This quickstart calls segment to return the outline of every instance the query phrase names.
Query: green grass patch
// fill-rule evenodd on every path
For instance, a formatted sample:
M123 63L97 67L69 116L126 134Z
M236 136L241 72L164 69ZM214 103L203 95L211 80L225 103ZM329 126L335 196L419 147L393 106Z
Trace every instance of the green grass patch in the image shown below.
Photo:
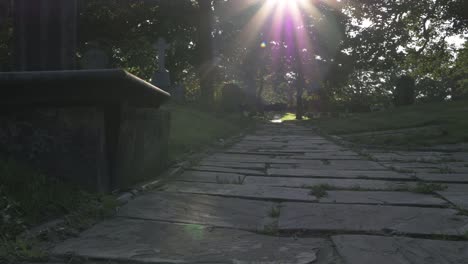
M283 122L292 121L299 121L296 118L296 114L294 113L288 113L284 114L281 118L282 123ZM302 120L309 120L309 118L305 116L304 115Z
M415 187L409 188L409 191L412 192L423 194L432 194L436 192L437 191L442 191L448 188L447 187L447 186L442 184L434 183L418 183Z
M269 212L269 216L273 218L278 218L280 215L281 211L281 207L279 205L276 205L272 206Z
M168 107L171 112L171 124L169 150L170 159L174 160L188 153L197 151L220 140L239 134L244 130L255 123L252 119L245 117L240 113L230 114L203 111L195 107L176 105L169 105Z
M327 196L327 191L332 189L332 186L331 186L327 184L321 184L319 185L315 185L308 188L312 191L310 191L310 195L312 195L318 198L319 199Z
M116 199L112 196L93 194L83 191L74 184L42 174L27 166L11 160L0 160L0 262L13 263L23 260L35 260L43 258L44 254L38 250L33 239L22 240L18 235L31 227L63 216L65 220L60 229L64 232L76 233L87 228L96 222L108 216L113 215L118 205Z
M418 146L464 142L468 142L468 136L466 132L468 129L468 101L459 101L457 102L449 102L425 104L401 107L379 112L355 114L348 117L338 118L327 118L313 119L311 122L319 127L326 133L336 135L394 130L413 128L422 128L414 131L392 134L354 136L347 138L354 142L381 145L416 145Z

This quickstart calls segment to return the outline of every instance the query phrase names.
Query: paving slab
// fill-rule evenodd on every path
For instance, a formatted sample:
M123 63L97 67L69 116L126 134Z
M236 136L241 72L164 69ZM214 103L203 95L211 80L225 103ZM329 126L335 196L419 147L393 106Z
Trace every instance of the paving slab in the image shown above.
M281 264L334 263L338 257L334 251L330 242L324 239L317 238L297 239L272 237L241 231L212 228L196 225L182 225L125 219L114 219L97 225L76 238L69 240L53 249L52 253L59 256L70 255L86 258L120 261L126 263L133 261L138 261L142 263L237 263L276 263Z
M320 160L324 159L345 160L360 160L363 158L356 154L351 154L353 153L348 154L344 154L333 152L329 153L325 152L326 153L319 152L321 153L312 152L308 152L301 156L297 155L295 156L291 156L292 159L296 159L313 160L315 159Z
M215 172L188 171L186 171L175 179L180 181L197 182L216 183L221 184L242 184L245 178L245 175L235 173Z
M315 231L370 232L377 232L392 231L407 234L430 235L450 235L463 236L468 230L468 216L457 215L458 211L451 209L396 206L354 205L299 203L282 203L281 213L278 224L280 230L311 230Z
M445 241L396 237L367 236L359 235L343 235L341 236L333 236L332 239L339 253L347 264L362 264L366 263L389 264L427 264L431 263L444 264L468 264L468 241Z
M399 169L407 170L411 170L423 172L429 172L442 173L446 171L452 173L468 173L468 167L465 167L464 164L436 163L405 163L391 162L381 163L389 167L393 167Z
M260 170L247 169L235 168L224 167L206 166L197 166L190 168L191 171L195 171L214 172L220 172L233 173L247 175L265 175L265 172L264 172Z
M448 182L446 183L453 182L468 183L468 174L458 173L443 174L439 173L416 173L415 176L416 177L424 181L439 182Z
M377 190L399 190L416 186L417 182L408 182L392 181L376 180L354 179L342 179L320 178L305 178L283 177L267 177L247 176L244 181L243 185L251 185L249 184L258 185L286 187L307 187L326 184L339 189L354 189Z
M315 168L320 169L334 169L357 170L381 170L388 171L388 168L385 167L376 162L364 160L325 160L320 167L313 166L308 162L298 162L298 168L311 169Z
M122 217L185 223L201 224L222 227L237 228L247 230L262 230L275 220L268 215L275 203L263 201L256 201L241 199L192 194L159 192L155 192L137 198L131 201L119 210L118 215Z
M216 195L230 197L277 200L292 201L317 201L316 197L311 195L309 189L303 189L279 187L252 185L224 185L220 184L198 183L174 182L165 186L164 190L170 192L192 193L199 194Z
M468 192L462 192L442 191L436 192L437 193L458 207L465 210L468 210Z
M454 192L467 192L468 194L468 184L459 184L447 183L449 184L444 184L447 188L443 191Z
M358 178L385 179L389 179L396 180L394 179L410 180L415 178L410 175L396 172L392 171L375 171L353 170L335 170L331 169L327 170L309 169L292 168L282 169L275 168L271 168L266 171L269 176L300 177L325 177L348 178Z
M269 156L263 155L253 155L231 154L219 154L221 155L211 156L203 160L202 162L233 162L254 163L261 163L268 162L270 158Z
M373 191L327 191L327 195L318 200L322 203L341 203L358 204L397 205L426 206L448 206L447 202L439 198L432 195L420 194L408 192L395 192Z
M215 161L213 162L201 162L197 165L201 166L220 167L236 168L247 169L265 169L266 165L265 163L253 163L233 162L225 162Z

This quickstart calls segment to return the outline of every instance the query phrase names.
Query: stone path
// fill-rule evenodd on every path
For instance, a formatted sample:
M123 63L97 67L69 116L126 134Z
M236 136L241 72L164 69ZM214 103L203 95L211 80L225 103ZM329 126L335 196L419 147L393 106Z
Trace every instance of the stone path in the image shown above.
M75 256L84 259L114 261L129 263L279 263L285 264L334 263L338 264L387 263L468 263L468 153L410 152L388 152L371 150L361 154L338 145L314 133L311 129L291 124L265 125L229 149L209 156L162 188L138 197L123 207L115 218L99 224L82 234L55 247L52 253L58 257Z

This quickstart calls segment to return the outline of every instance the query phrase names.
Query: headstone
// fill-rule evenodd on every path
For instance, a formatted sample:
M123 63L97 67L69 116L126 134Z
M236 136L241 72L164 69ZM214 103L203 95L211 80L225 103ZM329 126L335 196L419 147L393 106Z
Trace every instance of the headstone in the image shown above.
M185 102L185 86L182 84L175 84L171 90L171 95L176 101L181 103L184 102Z
M84 52L81 58L80 64L81 68L86 69L105 69L109 68L109 57L106 52L102 49L101 49L97 43L91 42L92 43L88 43L87 48Z
M157 44L154 45L154 48L158 50L158 69L154 74L152 78L152 83L156 86L167 91L170 89L171 85L170 74L165 65L166 57L166 50L169 49L170 45L168 44L164 38L159 38Z
M14 47L15 69L19 71L69 70L75 69L76 63L77 13L77 0L14 0Z

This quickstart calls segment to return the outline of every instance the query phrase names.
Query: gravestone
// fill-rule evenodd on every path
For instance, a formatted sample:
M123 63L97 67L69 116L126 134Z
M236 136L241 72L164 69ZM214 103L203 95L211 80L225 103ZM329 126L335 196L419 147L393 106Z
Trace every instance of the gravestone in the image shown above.
M173 99L180 103L186 102L185 101L185 93L186 95L185 86L182 84L175 84L172 88L170 92Z
M15 48L17 59L16 66L21 72L0 73L0 157L19 160L31 165L47 175L64 178L91 190L104 192L128 187L135 183L155 176L165 168L168 154L169 120L169 113L158 108L170 97L168 93L122 70L117 69L103 70L69 70L75 68L76 0L16 0L14 9L15 23Z
M169 91L171 87L171 83L170 74L168 70L166 68L166 50L169 49L170 45L168 44L164 38L159 38L157 44L154 45L154 48L157 49L158 53L158 69L154 74L152 78L152 84L164 90Z
M77 0L14 0L14 49L15 69L19 71L60 70L66 70L75 69L76 65L77 14L78 14Z
M95 42L91 42L87 44L80 61L80 65L82 69L108 69L109 67L110 62L109 61L109 57L105 51L99 47L99 44Z

